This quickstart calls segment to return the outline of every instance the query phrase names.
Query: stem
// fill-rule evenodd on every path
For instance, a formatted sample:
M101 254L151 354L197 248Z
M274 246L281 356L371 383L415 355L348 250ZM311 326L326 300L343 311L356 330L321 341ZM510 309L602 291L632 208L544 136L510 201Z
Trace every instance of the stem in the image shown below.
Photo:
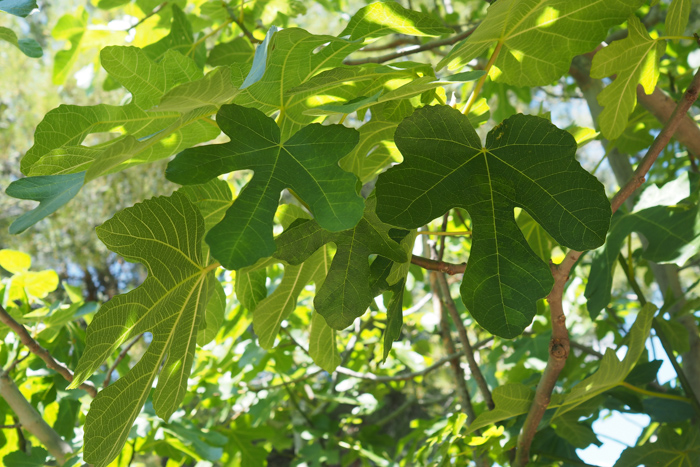
M411 263L428 270L442 272L450 275L463 274L466 268L466 263L456 264L429 259L421 256L413 255L411 261Z
M134 339L124 348L108 371L105 379L103 383L103 387L106 388L110 383L112 374L121 361L123 360L130 349L142 338L144 334L143 333L139 335Z
M0 395L7 403L17 417L18 424L38 438L52 456L56 458L57 464L62 465L65 463L66 459L73 451L70 445L53 429L44 421L42 417L24 396L14 382L5 371L0 371Z
M667 399L680 401L690 403L692 404L692 400L686 397L663 393L656 392L637 387L627 382L623 382L619 385L632 391L652 397L655 397Z
M468 230L466 231L420 231L416 232L420 235L439 236L469 236L473 233Z
M495 407L490 390L480 369L475 359L473 349L470 343L467 332L465 327L450 293L449 287L444 273L436 273L438 286L442 295L442 299L457 329L471 373L489 409L493 410Z
M40 345L30 336L25 327L13 319L11 315L0 305L0 321L12 329L26 347L45 362L47 366L60 374L69 382L73 382L73 374L69 368L62 363L58 362L51 356L49 352ZM96 388L92 382L86 381L79 386L79 388L85 390L93 399L97 394Z
M494 64L499 54L503 44L502 42L499 42L496 47L484 70L485 74L480 78L471 95L462 113L467 115L475 102L484 84L490 70Z

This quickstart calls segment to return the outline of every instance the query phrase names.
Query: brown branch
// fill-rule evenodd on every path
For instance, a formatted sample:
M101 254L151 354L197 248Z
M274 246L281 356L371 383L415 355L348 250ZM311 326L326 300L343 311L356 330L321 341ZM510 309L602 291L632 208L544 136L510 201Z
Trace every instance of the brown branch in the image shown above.
M34 435L46 448L50 454L56 458L56 462L60 465L64 464L67 458L73 451L70 445L52 428L46 422L38 412L24 396L14 382L5 371L0 371L0 396L5 400L16 416L15 421L15 425L19 425ZM19 436L21 434L21 429L17 428Z
M529 459L529 450L539 424L550 401L553 389L569 354L570 346L568 331L565 322L566 318L563 311L563 296L570 271L583 252L570 250L561 264L551 266L555 283L547 299L550 305L552 328L552 337L550 342L548 362L536 390L536 394L518 439L515 466L524 467ZM648 172L662 150L668 143L678 127L682 118L696 99L700 90L700 68L662 131L655 139L629 181L620 189L611 202L614 213L637 189L643 183Z
M371 63L384 63L395 59L448 45L453 45L462 40L468 37L476 30L476 26L458 34L450 37L429 42L420 46L411 49L399 51L379 56L359 59L347 59L342 62L346 65L359 65Z
M375 52L393 49L399 46L408 44L415 45L420 45L420 41L417 37L411 36L400 36L387 43L379 45L370 45L358 50L357 52Z
M109 369L107 373L106 377L103 383L103 387L106 388L110 383L112 375L116 368L119 364L125 357L128 352L144 335L143 333L134 339L122 350L113 364Z
M445 275L441 273L437 273L437 281L442 297L441 297L457 329L471 373L476 382L477 386L485 401L489 410L493 410L495 406L492 397L491 392L479 367L475 359L474 352L468 337L466 329L457 309L454 301L451 296L448 284Z
M21 424L19 423L14 423L16 424L8 425L0 425L0 429L12 429L21 428Z
M426 258L421 256L413 255L411 261L411 263L423 268L423 269L442 272L450 275L463 274L466 268L466 263L456 264L444 262Z
M60 374L69 382L73 382L73 374L70 369L62 363L58 362L51 356L49 352L40 345L30 336L25 327L13 319L11 315L0 305L0 321L6 325L15 332L25 346L33 353L43 360L47 366ZM78 386L93 397L97 395L96 387L90 382L86 382Z

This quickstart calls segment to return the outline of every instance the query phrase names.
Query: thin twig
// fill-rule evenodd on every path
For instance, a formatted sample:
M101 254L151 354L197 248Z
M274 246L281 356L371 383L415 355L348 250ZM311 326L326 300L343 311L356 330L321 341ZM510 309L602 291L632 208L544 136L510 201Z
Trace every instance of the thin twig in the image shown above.
M555 283L548 297L552 324L552 337L550 342L548 362L536 390L536 394L518 439L515 466L523 467L528 463L530 447L538 426L550 401L553 389L569 354L570 343L563 310L563 296L570 272L582 253L571 249L560 265L551 264L551 268ZM647 173L661 152L670 140L683 117L697 98L700 91L700 68L688 88L674 110L669 120L654 141L635 171L633 177L620 189L611 202L614 213L636 190L644 181Z
M444 273L437 273L437 281L442 297L441 297L454 323L457 328L459 337L462 344L471 373L476 382L477 386L485 401L489 410L493 410L495 406L492 397L491 392L479 367L475 359L474 352L468 337L466 329L457 309L454 301L451 296L448 284Z
M14 423L16 424L8 425L0 425L0 429L13 429L20 428L22 424L18 423Z
M391 382L408 380L423 376L441 367L446 363L459 358L464 355L464 351L458 351L440 359L431 365L419 371L409 373L405 373L389 376L378 376L372 373L361 373L341 366L337 367L335 371L344 375L376 382Z
M22 342L32 353L36 355L44 361L48 367L54 370L63 376L69 382L73 382L73 373L67 366L62 363L55 360L46 349L45 349L34 340L27 331L25 327L13 319L11 315L0 305L0 321L6 325L15 332ZM95 397L98 393L92 382L87 381L78 386L87 392L90 396Z
M470 36L476 29L475 27L454 36L429 42L420 46L383 55L374 57L370 57L359 59L347 59L342 62L346 65L359 65L371 63L384 63L395 59L433 49L447 45L452 45Z
M133 29L137 27L143 23L151 17L156 14L166 6L168 5L168 1L164 1L153 9L153 10L135 24L134 25L129 27L129 29Z
M110 383L112 375L119 363L124 359L129 350L145 335L142 333L134 339L122 350L113 364L109 369L107 373L106 377L103 383L103 387L107 387Z
M420 231L416 232L420 235L437 236L469 236L473 233L468 230L464 231Z
M420 256L413 255L411 260L412 264L419 266L427 270L443 272L450 275L463 274L466 268L466 263L457 264L434 260Z

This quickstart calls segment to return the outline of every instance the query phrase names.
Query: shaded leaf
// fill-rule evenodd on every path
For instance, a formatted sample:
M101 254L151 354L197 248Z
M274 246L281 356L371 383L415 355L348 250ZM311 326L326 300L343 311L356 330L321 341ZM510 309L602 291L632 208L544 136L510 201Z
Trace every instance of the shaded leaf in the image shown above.
M28 16L31 11L38 7L36 1L37 0L0 0L0 10L16 16L23 17Z
M700 434L696 428L685 428L682 434L678 434L671 427L661 426L656 442L648 442L640 446L629 447L624 450L615 464L615 467L623 467L644 465L648 467L658 465L680 467L694 467L700 464Z
M354 228L339 232L332 232L325 230L315 221L305 220L297 221L276 238L278 249L274 256L292 265L300 264L328 243L334 243L337 249L322 287L315 292L314 304L316 309L333 329L344 329L365 312L374 296L370 283L370 267L367 258L373 253L395 261L402 262L407 260L405 251L389 235L390 226L379 221L374 212L376 200L373 196L367 200L364 216Z
M462 299L473 317L485 328L494 334L508 338L516 337L530 324L536 312L536 301L548 295L553 282L549 267L529 247L514 219L513 208L522 207L560 244L578 250L592 249L603 243L609 223L610 206L601 184L575 161L576 143L571 135L539 117L519 115L510 118L490 132L484 148L466 116L446 105L419 109L401 123L396 131L395 140L404 157L404 163L391 168L379 177L377 184L377 214L382 221L409 230L424 225L454 207L462 207L469 211L473 224L473 244L461 289Z
M280 130L274 121L257 110L236 105L222 106L217 115L217 123L232 140L228 143L187 149L178 155L168 166L166 173L167 179L182 184L203 183L223 173L251 168L255 175L242 191L221 222L211 230L207 237L213 256L229 270L251 265L260 258L270 256L275 250L272 228L274 213L278 205L280 192L286 188L292 189L309 207L312 214L323 227L336 231L347 229L356 224L362 214L362 199L356 192L356 177L343 171L336 162L356 145L357 131L338 125L308 125L282 144L280 137Z
M38 58L43 56L43 50L36 40L29 38L18 39L17 35L11 29L4 27L0 27L0 40L3 40L13 45L29 57L34 58ZM1 1L0 5L2 5Z

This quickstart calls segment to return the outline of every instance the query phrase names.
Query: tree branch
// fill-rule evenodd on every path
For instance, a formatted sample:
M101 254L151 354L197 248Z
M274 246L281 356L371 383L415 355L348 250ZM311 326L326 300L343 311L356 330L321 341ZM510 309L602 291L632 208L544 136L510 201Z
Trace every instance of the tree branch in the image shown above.
M536 390L536 394L519 437L514 465L524 467L529 459L529 450L539 424L550 401L553 388L569 354L570 344L563 309L563 296L570 271L583 252L570 250L560 265L550 265L555 282L552 290L547 298L549 302L552 322L552 338L550 342L548 362ZM682 118L696 99L700 90L700 68L662 131L655 139L629 181L620 189L611 202L613 213L627 200L645 180L646 175L662 150L668 143L678 127Z
M0 397L1 395L16 415L20 425L39 439L51 455L56 458L57 464L62 465L65 463L66 459L73 451L70 445L62 439L60 435L45 422L42 417L23 395L14 382L5 371L0 371Z
M457 309L454 301L451 296L448 284L445 275L441 273L437 273L437 281L442 297L441 297L457 329L471 373L475 380L480 392L490 411L495 407L492 397L491 392L479 367L475 359L473 349L470 343L466 329Z
M40 345L30 336L25 327L13 319L11 315L0 305L0 321L6 325L15 332L25 346L33 353L43 360L47 366L60 374L69 382L73 382L73 374L67 366L62 363L58 362L51 356L49 352ZM78 386L94 398L97 394L95 386L90 382L86 382Z
M450 275L463 274L466 268L466 263L456 264L439 261L416 255L412 255L411 263L423 268L423 269L442 272Z
M142 338L144 334L143 333L138 336L132 340L132 342L127 345L120 353L115 361L108 371L105 379L103 383L103 387L106 388L110 383L112 375L116 368L119 364L125 357L129 350Z
M468 37L475 31L477 26L476 26L458 34L450 37L429 42L420 46L406 50L399 51L379 56L359 59L347 59L342 62L346 65L359 65L371 63L384 63L395 59L448 45L453 45L462 40Z

